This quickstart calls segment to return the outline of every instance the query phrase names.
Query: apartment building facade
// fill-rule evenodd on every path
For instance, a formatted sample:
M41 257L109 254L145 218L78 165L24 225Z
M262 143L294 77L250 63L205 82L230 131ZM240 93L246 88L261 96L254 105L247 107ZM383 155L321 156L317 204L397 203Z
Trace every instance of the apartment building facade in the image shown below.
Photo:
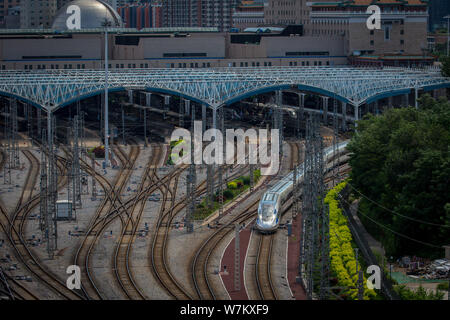
M57 11L57 0L21 0L20 7L20 27L24 29L33 28L50 28L52 24L55 15Z

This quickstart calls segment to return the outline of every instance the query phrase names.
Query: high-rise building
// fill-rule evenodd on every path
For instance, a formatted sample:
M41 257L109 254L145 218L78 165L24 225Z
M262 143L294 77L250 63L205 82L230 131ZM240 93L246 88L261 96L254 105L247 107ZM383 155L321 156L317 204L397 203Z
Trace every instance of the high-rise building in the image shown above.
M315 27L312 23L310 18L311 16L311 4L316 2L311 0L268 0L268 2L265 6L264 16L265 24L273 26L284 26L289 25L302 24L304 28L304 35L313 35ZM356 1L328 0L322 2L325 6L329 3L351 3Z
M307 4L311 7L310 22L311 36L326 37L340 37L347 43L349 52L356 57L365 55L372 58L383 55L418 55L423 56L427 48L427 0L391 0L387 2L383 0L375 0L370 3L380 6L381 13L380 29L368 29L367 24L370 15L366 13L368 5L366 0L355 0L351 1L341 1L337 3L311 2Z
M139 30L145 28L153 28L162 27L162 8L159 6L151 5L149 2L144 4L128 4L124 6L119 7L118 11L124 23L126 28L135 28Z
M119 5L122 6L126 4L126 3L135 2L141 2L139 1L120 0L104 0L102 1L108 4L113 8L114 8L116 11ZM59 9L63 7L65 5L74 0L57 0L57 8Z
M8 9L11 9L20 5L20 0L1 0L0 3L0 19L2 19L6 16L8 15Z
M6 21L7 23L8 18L6 17L10 17L13 16L17 17L18 11L20 12L19 6L20 4L20 0L0 0L0 28L3 28L8 27Z
M447 19L444 19L445 16L450 15L450 0L429 0L429 30L433 32L437 29L442 28L447 29L448 25Z
M55 14L57 10L57 0L22 0L20 4L21 9L20 18L20 24L21 28L50 28Z
M162 21L164 27L186 27L193 26L197 24L197 19L196 21L198 11L196 6L198 1L190 0L168 0L164 1L162 9L163 23Z
M287 25L300 24L305 22L305 18L309 15L302 11L307 11L306 0L269 0L264 12L265 18L265 23L268 25Z
M250 0L246 1L241 1L236 7L233 14L232 19L232 27L242 29L250 27L258 27L264 25L264 7L267 1L263 0Z
M237 0L168 0L162 1L163 9L163 25L166 27L216 27L221 31L228 31L232 25L232 17L234 9L239 1Z

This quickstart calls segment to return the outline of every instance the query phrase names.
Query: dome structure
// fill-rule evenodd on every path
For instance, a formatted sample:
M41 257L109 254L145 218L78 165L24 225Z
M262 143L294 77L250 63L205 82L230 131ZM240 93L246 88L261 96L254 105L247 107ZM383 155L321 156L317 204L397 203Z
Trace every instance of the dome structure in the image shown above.
M59 10L56 15L52 25L52 29L59 30L69 30L68 21L74 13L73 9L68 10L69 7L74 6L78 6L80 9L80 25L81 29L100 28L104 28L105 22L108 21L110 27L123 27L122 19L118 13L108 4L103 1L95 0L76 0L68 3Z

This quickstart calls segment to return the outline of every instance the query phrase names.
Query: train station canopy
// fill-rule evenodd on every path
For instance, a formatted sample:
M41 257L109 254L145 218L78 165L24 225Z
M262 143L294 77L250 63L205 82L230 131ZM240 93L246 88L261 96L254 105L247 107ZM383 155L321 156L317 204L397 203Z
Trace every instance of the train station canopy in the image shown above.
M108 74L108 91L141 90L168 95L175 95L207 105L214 109L263 93L280 90L295 89L335 98L345 103L357 106L388 97L409 93L414 90L432 91L436 89L450 87L450 78L441 77L438 69L421 69L389 68L377 69L346 67L259 67L257 68L206 68L188 69L180 68L158 69L129 69L111 70ZM0 71L0 95L13 97L51 112L75 102L104 92L106 86L105 71L99 70L46 70L28 71Z

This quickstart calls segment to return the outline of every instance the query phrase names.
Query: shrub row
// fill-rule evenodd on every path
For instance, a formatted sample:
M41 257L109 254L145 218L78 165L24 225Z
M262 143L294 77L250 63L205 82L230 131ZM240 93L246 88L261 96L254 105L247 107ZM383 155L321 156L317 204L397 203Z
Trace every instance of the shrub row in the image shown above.
M350 289L344 290L344 294L353 300L356 300L358 292L357 287L358 275L356 271L357 262L352 244L352 235L347 223L347 219L339 207L338 196L346 185L346 182L343 182L330 191L325 198L325 202L329 207L330 231L330 248L331 270L335 273L338 280L338 286L347 287ZM365 288L364 293L364 299L369 300L376 297L376 294L374 290L368 290L366 283L366 278L364 278L364 284Z

